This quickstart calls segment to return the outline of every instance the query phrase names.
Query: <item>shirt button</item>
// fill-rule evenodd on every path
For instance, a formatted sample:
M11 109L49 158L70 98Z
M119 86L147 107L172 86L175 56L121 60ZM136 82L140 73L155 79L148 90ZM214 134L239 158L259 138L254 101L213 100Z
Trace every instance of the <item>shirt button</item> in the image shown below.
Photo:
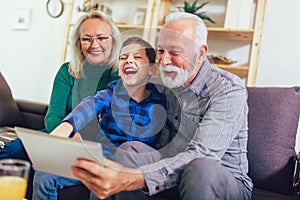
M159 186L157 186L156 185L155 190L159 190Z
M174 119L177 120L180 118L177 116L175 116Z

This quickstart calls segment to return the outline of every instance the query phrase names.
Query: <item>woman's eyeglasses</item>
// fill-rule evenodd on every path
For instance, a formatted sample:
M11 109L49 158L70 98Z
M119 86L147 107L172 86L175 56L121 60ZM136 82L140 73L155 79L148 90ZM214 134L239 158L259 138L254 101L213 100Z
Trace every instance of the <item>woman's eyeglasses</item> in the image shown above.
M98 44L103 44L107 42L110 37L112 37L112 35L99 35L97 36L92 37L90 36L82 36L81 35L80 40L83 45L92 45L95 39Z

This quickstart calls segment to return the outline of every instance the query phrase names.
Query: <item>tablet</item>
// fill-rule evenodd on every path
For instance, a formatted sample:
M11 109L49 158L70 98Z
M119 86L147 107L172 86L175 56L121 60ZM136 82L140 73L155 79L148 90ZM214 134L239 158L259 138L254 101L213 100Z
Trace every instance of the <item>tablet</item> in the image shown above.
M78 157L85 158L96 161L100 163L103 163L102 147L100 143L89 141L80 141L69 138L63 138L47 134L47 133L19 127L15 127L16 134L20 138L29 157L32 163L32 167L36 170L64 177L76 179L73 175L70 168Z

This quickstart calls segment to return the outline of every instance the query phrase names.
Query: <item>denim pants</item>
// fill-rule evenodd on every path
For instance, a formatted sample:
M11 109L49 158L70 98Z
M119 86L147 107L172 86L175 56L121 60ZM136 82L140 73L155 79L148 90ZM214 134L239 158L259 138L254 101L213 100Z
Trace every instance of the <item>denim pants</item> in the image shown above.
M0 161L1 159L10 158L15 158L25 160L30 162L30 160L28 156L20 139L18 138L6 144L3 149L0 149Z
M58 189L61 189L65 187L73 186L82 184L80 181L73 179L58 176L38 171L35 174L33 184L33 200L57 200L58 194ZM91 192L90 199L91 200L98 200L98 198L92 193ZM107 198L107 200L115 200L114 196L110 196L112 197Z
M57 200L58 194L58 189L61 189L65 187L83 184L80 181L73 179L58 176L38 171L36 171L34 176L33 183L33 200Z

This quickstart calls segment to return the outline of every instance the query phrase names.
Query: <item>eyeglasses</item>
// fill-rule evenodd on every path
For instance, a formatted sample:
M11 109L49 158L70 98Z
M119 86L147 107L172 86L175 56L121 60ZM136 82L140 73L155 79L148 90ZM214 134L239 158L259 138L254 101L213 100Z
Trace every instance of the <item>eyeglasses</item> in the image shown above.
M95 40L96 40L98 44L103 44L107 42L110 37L112 37L112 35L99 35L97 36L92 37L90 36L82 36L81 35L80 40L83 45L92 45L94 41Z

